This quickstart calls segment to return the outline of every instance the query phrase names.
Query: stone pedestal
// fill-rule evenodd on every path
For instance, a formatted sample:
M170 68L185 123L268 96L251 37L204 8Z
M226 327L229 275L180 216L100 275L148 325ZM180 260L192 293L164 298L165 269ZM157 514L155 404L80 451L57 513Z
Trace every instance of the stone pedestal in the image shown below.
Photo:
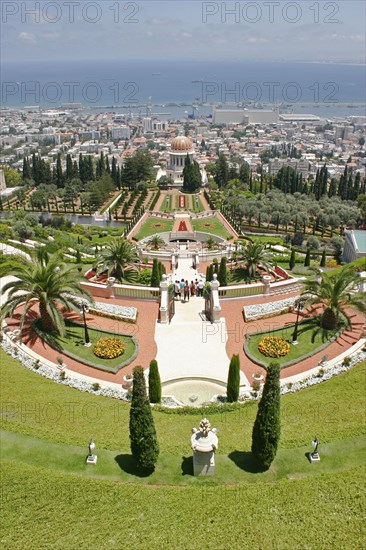
M86 460L87 465L88 464L92 464L95 465L97 463L97 459L98 459L97 455L96 455L92 454L94 455L89 455Z
M314 452L309 454L309 458L311 463L316 462L320 462L320 457L318 452Z
M162 280L160 284L161 299L160 304L160 323L165 324L169 322L168 301L168 296L169 286L168 284L166 275L165 274L162 276Z
M262 281L264 285L264 294L268 294L270 293L270 289L271 277L267 275L265 275L262 277Z
M210 303L211 311L210 313L211 317L211 321L215 323L219 323L221 316L221 309L219 297L219 292L218 292L220 284L217 278L217 274L213 274L213 279L210 284L211 284L211 292Z
M194 476L213 476L215 472L215 467L214 452L212 451L209 453L205 453L194 451L193 454L193 464Z
M209 421L207 419L203 419L200 424L199 430L192 428L191 445L193 452L193 464L194 476L212 476L215 472L215 460L214 455L215 451L218 447L218 439L216 433L216 429L211 429Z

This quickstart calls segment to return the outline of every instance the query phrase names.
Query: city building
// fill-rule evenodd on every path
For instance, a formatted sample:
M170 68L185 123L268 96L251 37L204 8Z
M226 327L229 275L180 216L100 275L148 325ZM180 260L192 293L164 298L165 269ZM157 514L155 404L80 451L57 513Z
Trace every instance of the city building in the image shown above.
M131 133L129 126L126 126L122 125L122 126L111 128L109 132L111 140L128 139L126 140L130 139Z
M351 262L360 258L366 257L366 231L362 230L345 230L345 242L343 252L343 261L347 262Z

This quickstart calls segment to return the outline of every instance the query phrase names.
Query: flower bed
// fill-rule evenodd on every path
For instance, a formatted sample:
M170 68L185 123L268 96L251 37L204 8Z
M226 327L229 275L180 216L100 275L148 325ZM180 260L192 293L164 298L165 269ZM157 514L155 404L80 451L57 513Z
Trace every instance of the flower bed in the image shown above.
M105 359L112 359L118 357L124 353L125 349L125 345L122 340L115 338L101 338L95 345L93 349L94 354L98 357Z
M247 321L269 317L285 312L292 311L294 307L294 304L297 298L287 298L287 299L264 303L265 304L260 304L245 306L243 308L243 312L245 321Z
M286 355L290 352L290 346L288 342L281 337L277 336L266 336L259 342L258 346L258 350L264 355L268 357L275 358L282 357Z

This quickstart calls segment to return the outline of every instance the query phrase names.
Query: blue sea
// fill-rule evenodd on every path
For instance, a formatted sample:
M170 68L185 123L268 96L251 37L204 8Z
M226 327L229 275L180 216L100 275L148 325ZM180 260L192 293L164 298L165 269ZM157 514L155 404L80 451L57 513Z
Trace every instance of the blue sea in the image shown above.
M131 110L144 113L149 100L154 106L153 112L178 113L191 112L190 103L200 104L198 113L205 114L211 112L210 104L242 103L259 107L271 104L291 105L294 112L304 112L328 116L365 115L365 65L351 64L275 62L244 62L156 61L89 61L32 62L4 63L2 67L2 107L22 107L28 105L40 105L45 108L55 108L63 104L77 102L87 108L120 112ZM177 108L176 103L186 103Z

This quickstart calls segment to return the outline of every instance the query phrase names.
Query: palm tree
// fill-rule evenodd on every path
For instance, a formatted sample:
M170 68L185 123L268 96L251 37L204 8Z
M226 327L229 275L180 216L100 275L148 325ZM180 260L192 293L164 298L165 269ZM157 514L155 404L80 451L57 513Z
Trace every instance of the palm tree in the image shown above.
M68 267L59 262L59 258L54 257L50 261L46 258L38 258L35 255L32 259L22 260L23 263L15 268L12 273L17 279L4 285L3 292L9 291L8 298L2 309L2 317L11 316L18 306L24 305L21 321L22 328L28 311L34 304L38 303L40 316L40 329L45 332L54 332L65 335L65 321L59 306L63 307L68 311L74 310L80 312L80 298L86 298L89 302L93 302L92 296L79 285L83 277L76 271L74 266Z
M160 248L165 245L165 241L158 235L153 235L149 240L147 244L154 250L158 250Z
M214 248L217 243L216 242L212 237L208 237L204 244L210 250Z
M123 279L131 281L136 278L136 273L139 268L139 263L140 259L139 252L136 246L126 239L115 239L105 246L105 247L102 251L99 259L100 271L107 269L108 271L108 276L113 275L117 280L122 281Z
M259 265L267 271L271 268L270 259L270 253L266 249L265 245L259 242L254 243L250 243L244 247L241 251L241 256L247 268L250 277L254 277L256 273L257 267Z
M345 310L348 307L352 307L362 312L366 311L366 292L358 292L358 288L362 280L359 274L355 272L353 267L349 266L334 274L335 275L323 273L319 270L316 270L317 276L315 280L308 280L304 282L304 291L302 295L308 296L307 305L322 305L323 312L320 318L320 327L326 330L335 330L340 326L341 316L345 318L348 327L351 326L351 321Z

